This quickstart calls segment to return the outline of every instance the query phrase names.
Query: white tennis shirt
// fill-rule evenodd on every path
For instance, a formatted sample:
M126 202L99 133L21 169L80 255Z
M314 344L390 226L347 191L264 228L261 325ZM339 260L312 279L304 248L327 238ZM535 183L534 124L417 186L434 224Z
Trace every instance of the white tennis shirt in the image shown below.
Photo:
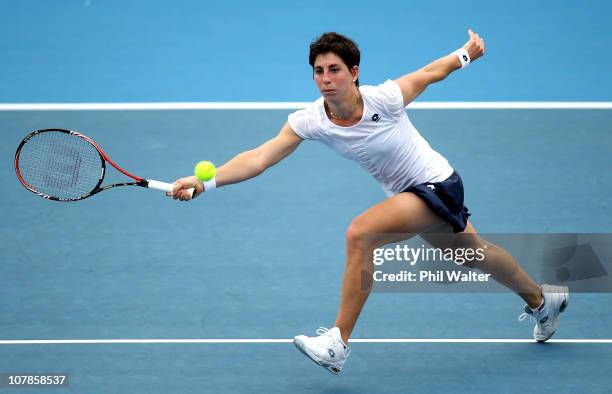
M445 158L433 149L412 124L406 113L400 88L395 81L388 80L379 86L363 86L359 87L364 103L363 118L355 125L348 127L338 126L331 122L325 113L323 96L306 108L290 114L288 118L289 125L297 135L304 139L317 140L327 145L343 156L356 162L376 179L388 196L395 195L412 186L427 182L441 182L453 174L453 169Z

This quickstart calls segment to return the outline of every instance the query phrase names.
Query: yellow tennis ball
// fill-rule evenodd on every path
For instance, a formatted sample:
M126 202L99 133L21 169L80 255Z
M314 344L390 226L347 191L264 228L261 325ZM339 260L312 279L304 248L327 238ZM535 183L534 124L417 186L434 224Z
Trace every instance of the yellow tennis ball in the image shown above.
M216 171L216 167L212 162L208 161L201 161L195 166L194 173L195 177L202 181L208 181L214 178Z

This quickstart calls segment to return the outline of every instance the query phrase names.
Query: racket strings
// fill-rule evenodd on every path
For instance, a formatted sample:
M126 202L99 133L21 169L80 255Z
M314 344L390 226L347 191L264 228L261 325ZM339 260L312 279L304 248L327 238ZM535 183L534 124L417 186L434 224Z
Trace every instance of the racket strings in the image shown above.
M28 186L40 193L62 199L75 199L87 195L97 186L102 174L102 159L94 146L82 138L62 131L47 131L35 135L23 145L19 154L19 161L18 165L21 176Z

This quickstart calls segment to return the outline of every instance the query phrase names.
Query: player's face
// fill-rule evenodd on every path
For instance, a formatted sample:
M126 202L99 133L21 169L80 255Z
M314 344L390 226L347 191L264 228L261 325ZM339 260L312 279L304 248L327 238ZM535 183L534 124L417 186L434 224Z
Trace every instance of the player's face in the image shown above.
M344 63L340 57L333 53L329 52L324 54L318 55L315 60L314 67L314 79L318 88L323 96L330 99L335 98L343 98L354 84L354 80L357 78L358 66L353 67L353 71L349 70L348 66Z

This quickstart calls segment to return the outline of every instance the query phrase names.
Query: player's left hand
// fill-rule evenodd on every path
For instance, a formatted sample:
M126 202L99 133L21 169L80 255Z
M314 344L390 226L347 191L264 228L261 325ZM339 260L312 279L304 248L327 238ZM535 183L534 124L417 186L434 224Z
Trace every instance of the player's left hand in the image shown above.
M472 62L479 58L483 56L485 51L485 47L484 40L480 38L481 37L470 29L469 28L468 33L470 38L467 42L462 48L466 49L470 57L470 61Z

